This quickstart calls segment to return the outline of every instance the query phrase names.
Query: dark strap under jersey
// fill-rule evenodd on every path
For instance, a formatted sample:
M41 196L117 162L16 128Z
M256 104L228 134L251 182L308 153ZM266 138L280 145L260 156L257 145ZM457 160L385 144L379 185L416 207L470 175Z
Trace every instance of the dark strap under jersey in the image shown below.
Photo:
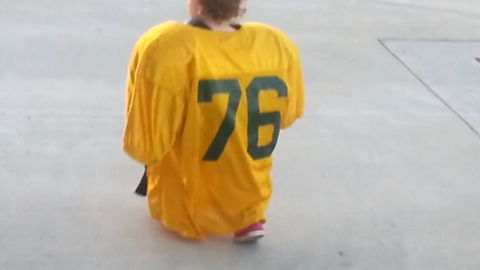
M145 170L143 175L135 191L135 193L142 196L146 196L147 195L148 185L146 170L147 170L147 166L145 166Z

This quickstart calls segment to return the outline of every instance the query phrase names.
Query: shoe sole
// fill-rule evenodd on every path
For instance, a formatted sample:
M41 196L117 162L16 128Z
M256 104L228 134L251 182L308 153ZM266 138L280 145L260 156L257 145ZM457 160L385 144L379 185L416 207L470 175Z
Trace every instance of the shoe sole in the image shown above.
M263 230L261 231L257 231L251 232L245 235L240 237L236 236L234 238L235 241L241 243L253 242L265 236L265 232Z

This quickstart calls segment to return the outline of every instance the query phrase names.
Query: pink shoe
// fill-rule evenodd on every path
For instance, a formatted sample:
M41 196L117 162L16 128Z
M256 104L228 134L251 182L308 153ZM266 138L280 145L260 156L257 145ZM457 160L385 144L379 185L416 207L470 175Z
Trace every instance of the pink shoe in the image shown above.
M252 242L257 240L265 235L265 231L264 230L261 222L256 222L248 227L240 231L239 231L234 234L234 240L238 242Z

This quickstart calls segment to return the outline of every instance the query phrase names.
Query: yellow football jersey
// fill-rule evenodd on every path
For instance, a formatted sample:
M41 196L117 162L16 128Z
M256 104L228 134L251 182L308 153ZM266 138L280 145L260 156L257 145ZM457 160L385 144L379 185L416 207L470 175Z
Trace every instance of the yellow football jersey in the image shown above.
M149 207L152 218L160 221L167 227L188 238L201 239L207 234L226 234L240 230L257 221L265 221L265 212L271 196L272 188L270 173L272 166L272 155L281 128L287 128L304 113L304 90L300 59L296 45L281 32L271 27L256 23L244 23L236 32L218 32L175 22L167 22L152 28L140 38L134 49L128 70L126 125L124 136L124 150L134 159L147 166Z

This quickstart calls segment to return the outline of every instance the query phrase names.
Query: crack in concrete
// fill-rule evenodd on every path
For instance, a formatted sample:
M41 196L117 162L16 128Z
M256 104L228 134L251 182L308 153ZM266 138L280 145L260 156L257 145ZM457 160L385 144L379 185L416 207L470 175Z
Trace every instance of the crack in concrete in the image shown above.
M468 128L476 134L476 136L480 138L480 133L475 128L472 124L471 124L444 99L436 92L417 74L398 56L385 44L384 40L380 39L378 39L379 43L402 65L429 91L438 99L465 124L466 124Z

